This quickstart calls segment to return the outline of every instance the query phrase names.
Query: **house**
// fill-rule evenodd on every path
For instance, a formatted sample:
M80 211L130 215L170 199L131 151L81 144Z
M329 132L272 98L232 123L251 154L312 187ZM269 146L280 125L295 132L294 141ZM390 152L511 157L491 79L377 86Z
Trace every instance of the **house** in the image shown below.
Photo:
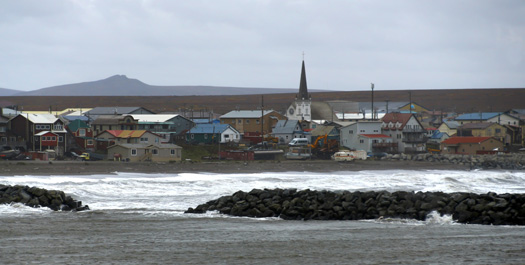
M56 145L50 145L58 156L62 156L67 148L67 133L63 121L50 114L33 114L25 113L23 114L19 114L8 121L8 129L12 136L16 138L16 145L25 146L27 150L40 150L39 145L44 135L47 142L48 137L54 137L51 135L55 135ZM46 133L39 134L39 133L44 132Z
M50 131L41 131L41 132L34 134L35 142L36 142L34 151L38 151L53 150L57 150L59 146L59 142L58 139L59 135Z
M74 120L70 122L70 123L66 125L66 129L70 131L73 136L75 137L75 141L77 145L83 149L95 149L94 133L90 126L84 121L82 120Z
M393 142L398 144L398 151L407 153L412 152L426 152L426 131L414 114L408 113L387 113L382 119L381 127L382 133L391 137Z
M303 130L300 121L296 120L279 120L276 125L274 129L273 127L272 135L278 139L279 144L288 144L292 139L297 138L306 138L306 134Z
M340 145L351 150L364 150L368 152L397 152L397 143L393 142L392 137L384 134L381 131L382 121L362 121L358 122L354 122L349 125L339 128L340 140Z
M176 136L181 135L181 133L186 132L192 128L195 123L189 119L183 116L176 114L131 114L130 116L134 119L138 121L138 130L147 130L163 137L162 142L167 142L172 143L176 142Z
M107 130L138 130L138 120L134 119L132 115L99 115L92 123L91 121L91 126L93 130L95 135L99 134Z
M445 133L451 136L455 135L457 133L457 129L460 125L459 122L455 121L445 121L436 129L439 131L443 133Z
M441 146L441 142L442 142L450 137L447 133L436 130L432 136L428 138L427 143L427 150L433 152L439 152L441 149L440 144Z
M286 117L272 110L236 110L228 112L220 117L221 124L226 124L230 125L243 135L243 134L247 132L254 133L254 132L266 134L271 133L273 129L279 120L285 120Z
M132 144L123 143L117 144L108 147L108 158L118 160L133 162L149 161L156 162L170 162L181 161L182 153L182 147L174 144Z
M340 135L338 127L334 125L317 125L316 128L315 128L310 131L309 130L310 138L310 143L315 143L315 142L319 137L323 137L326 135L328 140L334 140L338 142L339 144L340 139Z
M158 135L145 130L107 130L95 136L97 143L96 150L105 150L110 146L116 144L125 144L123 143L132 144L141 144L146 145L161 144L161 137Z
M457 136L468 136L489 137L493 137L504 143L510 143L510 136L508 140L506 139L507 133L507 129L503 126L499 124L495 123L485 122L481 122L479 123L466 123L460 126L457 132Z
M190 129L186 134L186 139L188 143L192 143L197 144L199 143L208 144L216 143L220 141L220 143L235 142L239 142L241 138L240 133L236 129L231 126L227 124L197 124L194 128Z
M462 137L460 136L456 136L444 140L441 144L441 149L443 154L464 154L473 155L477 154L490 153L496 150L502 151L504 144L500 141L492 137L486 137L466 136Z

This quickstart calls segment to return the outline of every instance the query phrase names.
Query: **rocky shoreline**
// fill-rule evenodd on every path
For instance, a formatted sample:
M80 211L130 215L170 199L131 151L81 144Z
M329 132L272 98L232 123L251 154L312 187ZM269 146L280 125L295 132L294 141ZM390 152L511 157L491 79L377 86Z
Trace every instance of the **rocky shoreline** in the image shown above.
M186 212L199 214L209 211L217 211L221 213L234 216L260 217L279 217L286 220L355 220L389 218L397 218L421 220L425 220L432 211L436 211L442 215L452 215L454 220L461 223L492 225L525 225L525 194L499 194L494 193L480 194L469 193L415 192L398 191L391 193L387 191L352 192L346 191L339 192L286 189L255 189L249 192L239 191L230 196L224 196L193 208L189 208Z
M74 200L71 196L66 196L63 191L53 190L48 190L40 188L17 185L13 186L0 184L0 204L20 203L32 207L47 207L55 211L78 211L89 210L89 206L85 205L83 206L81 201Z
M465 165L472 169L498 169L521 170L525 170L525 154L517 153L486 155L474 155L448 154L434 154L427 153L423 154L412 155L406 154L390 154L380 159L387 161L410 161L427 162L445 164Z

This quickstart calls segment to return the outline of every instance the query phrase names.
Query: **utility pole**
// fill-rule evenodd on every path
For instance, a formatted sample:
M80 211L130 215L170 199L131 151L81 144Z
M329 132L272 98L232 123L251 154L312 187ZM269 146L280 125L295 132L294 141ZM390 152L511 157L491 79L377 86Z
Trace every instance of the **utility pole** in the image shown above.
M371 108L372 120L374 120L374 83L371 83L371 100L372 100L371 104Z
M407 92L409 93L409 106L410 114L412 114L412 104L411 91Z
M261 95L261 145L263 144L264 140L264 95Z

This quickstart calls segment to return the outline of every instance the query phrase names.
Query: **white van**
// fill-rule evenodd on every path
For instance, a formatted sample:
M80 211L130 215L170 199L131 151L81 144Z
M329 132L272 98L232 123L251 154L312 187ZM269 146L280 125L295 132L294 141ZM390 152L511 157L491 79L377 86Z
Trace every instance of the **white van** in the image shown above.
M305 138L296 138L292 139L288 145L291 146L307 146L309 143L307 139Z

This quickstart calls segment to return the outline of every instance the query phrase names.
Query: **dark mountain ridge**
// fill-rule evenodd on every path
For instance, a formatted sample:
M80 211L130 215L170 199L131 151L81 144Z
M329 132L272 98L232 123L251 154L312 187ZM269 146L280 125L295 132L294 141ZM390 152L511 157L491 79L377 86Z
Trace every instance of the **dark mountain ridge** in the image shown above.
M105 79L94 81L54 86L26 92L17 91L20 93L14 94L9 94L9 96L15 95L18 96L190 96L194 95L198 96L211 95L236 95L259 94L292 93L295 89L250 88L242 87L201 86L156 86L147 84L137 79L133 79L123 75L115 75Z

